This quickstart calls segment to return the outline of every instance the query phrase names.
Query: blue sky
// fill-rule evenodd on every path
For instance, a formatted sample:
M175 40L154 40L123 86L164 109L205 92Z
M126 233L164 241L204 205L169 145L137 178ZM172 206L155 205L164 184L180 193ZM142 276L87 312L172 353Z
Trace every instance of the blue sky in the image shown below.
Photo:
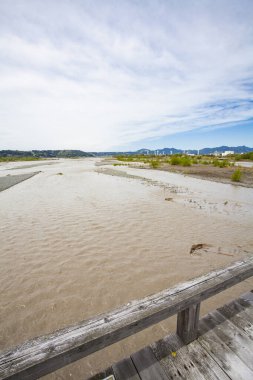
M185 149L224 145L253 145L253 0L159 0L155 1L117 0L71 0L0 0L0 149L80 149L89 151L148 148L179 147Z
M245 145L249 147L253 147L253 119L247 121L236 123L229 123L226 125L219 125L205 128L193 129L185 132L177 133L167 136L160 137L156 139L153 138L149 139L144 139L132 144L128 147L120 145L119 150L136 149L143 148L154 149L159 149L167 147L172 147L185 150L190 149L201 149L207 147L232 146L240 146Z

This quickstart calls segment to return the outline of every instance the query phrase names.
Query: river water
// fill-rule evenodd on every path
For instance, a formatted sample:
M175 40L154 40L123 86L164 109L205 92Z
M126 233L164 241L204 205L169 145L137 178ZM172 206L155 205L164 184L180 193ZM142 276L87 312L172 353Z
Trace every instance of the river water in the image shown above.
M77 160L62 160L32 164L19 163L1 164L0 176L24 174L40 170L39 174L0 193L0 272L1 292L0 315L1 326L0 335L0 349L4 350L36 336L45 334L112 309L130 301L157 292L253 253L253 189L216 183L159 171L104 165L100 158L88 158ZM73 379L86 378L116 361L175 329L175 317L144 331L115 345L45 377L47 379ZM206 313L252 287L252 279L247 281L203 303L201 313ZM195 255L189 255L192 244L205 243L210 249Z
M243 167L252 168L253 166L253 162L245 161L237 161L239 162L235 162L236 167L237 166L241 166Z

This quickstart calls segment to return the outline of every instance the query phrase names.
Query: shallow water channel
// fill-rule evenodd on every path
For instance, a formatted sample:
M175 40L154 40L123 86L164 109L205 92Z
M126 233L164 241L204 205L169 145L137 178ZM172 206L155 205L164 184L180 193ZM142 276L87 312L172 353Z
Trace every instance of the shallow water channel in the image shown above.
M103 165L102 159L88 158L77 160L63 160L41 163L35 166L22 163L1 164L0 176L24 174L40 170L39 174L0 193L0 273L1 289L0 318L1 322L0 349L4 350L36 336L45 334L112 309L130 301L151 294L219 267L253 253L253 189L216 183L160 171ZM86 378L125 356L174 330L175 317L166 321L44 378L51 379ZM247 281L203 303L201 313L206 313L252 287L252 279ZM210 249L195 255L190 254L191 245L199 243L207 244Z

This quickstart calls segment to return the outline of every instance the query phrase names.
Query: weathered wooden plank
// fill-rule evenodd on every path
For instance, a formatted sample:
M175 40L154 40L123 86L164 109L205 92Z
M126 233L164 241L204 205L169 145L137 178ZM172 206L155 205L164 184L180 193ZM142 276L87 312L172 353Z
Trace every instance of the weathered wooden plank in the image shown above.
M187 308L244 280L253 275L253 257L233 264L227 268L214 271L208 274L166 290L138 301L134 301L120 308L108 313L80 323L74 326L69 327L43 337L36 338L2 354L0 358L0 375L3 379L7 378L16 379L36 379L42 376L125 338Z
M199 317L200 307L200 303L193 305L186 309L178 313L177 322L177 333L184 343L187 344L191 342L197 338L198 328Z
M250 306L250 305L244 301L241 301L239 297L238 299L234 300L233 305L232 307L236 310L242 310L244 315L245 315L245 318L252 323L253 323L253 308L248 306Z
M204 328L208 328L212 330L220 339L224 343L250 368L253 372L253 341L244 333L217 311L212 311L214 312L209 313L206 317L202 319L201 324L204 324Z
M223 306L218 308L217 311L232 322L252 339L253 339L253 322L250 317L245 311L245 308L241 305L235 300L235 301L229 303Z
M175 334L172 334L160 341L155 344L152 344L151 347L154 352L155 356L158 358L161 365L164 369L167 375L174 379L174 378L192 380L198 379L199 380L205 380L205 376L201 372L198 367L198 363L194 362L189 354L188 347L191 345L185 346L182 340Z
M238 303L243 307L244 307L244 310L249 317L249 318L253 323L253 308L249 306L252 306L252 301L249 299L239 297L237 300Z
M87 379L84 380L104 380L108 377L112 376L113 375L114 377L114 373L112 368L111 366L98 373L94 375L93 375Z
M168 336L162 339L157 342L152 343L150 346L155 356L160 363L166 373L166 375L170 378L174 380L180 380L184 379L181 372L178 370L172 358L172 354L171 350L168 345L167 342L171 337L171 335Z
M253 305L253 290L250 291L246 293L241 295L239 298L245 301L251 305L252 307Z
M199 371L203 374L205 379L208 380L230 380L230 378L229 377L209 354L199 343L198 341L195 341L190 344L187 347L188 352L189 356L193 362L197 365Z
M230 319L236 315L242 313L244 316L245 307L244 307L237 302L237 300L234 300L216 309L228 319Z
M249 369L247 365L223 342L219 338L215 333L211 330L205 333L207 327L202 328L204 324L201 319L199 326L199 329L202 335L198 338L198 342L206 349L213 358L219 365L228 375L232 380L252 380L253 376L253 371Z
M138 372L141 379L142 380L167 380L169 379L160 364L157 360L151 348L147 347L131 355L131 358Z
M116 380L140 380L140 376L139 376L137 371L131 359L132 358L126 358L113 365L113 370Z
M206 380L229 380L230 378L216 362L208 352L197 340L187 345L174 333L156 342L151 344L151 348L156 358L163 368L167 376L174 380L192 380L204 378ZM247 335L240 327L234 326L235 325L218 311L210 313L201 320L201 332L205 333L211 330L215 332L222 342L226 344L233 352L233 339L237 340L237 333L247 337ZM241 360L252 369L253 341L247 338L246 347L244 342L239 340L239 349L241 352ZM228 316L237 317L240 310L244 310L244 307L234 301L222 307L236 303L235 309L231 308ZM202 321L206 322L207 318L211 321L203 325ZM243 321L245 316L239 318ZM245 348L250 349L245 351Z
M249 320L248 322L247 315L243 312L241 312L237 314L230 318L230 322L232 323L239 329L250 339L253 341L253 322L252 324Z
M196 378L201 378L201 374L205 379L212 379L227 380L228 376L224 372L208 353L197 341L195 341L187 345L184 345L177 336L174 335L174 339L170 341L170 348L176 350L177 356L181 356L183 363L188 361L188 372L192 373L193 380L196 372ZM188 379L189 375L185 378ZM197 375L199 371L200 375Z
M164 358L159 361L159 362L163 369L169 379L178 380L186 379L186 378L183 374L176 366L171 358Z

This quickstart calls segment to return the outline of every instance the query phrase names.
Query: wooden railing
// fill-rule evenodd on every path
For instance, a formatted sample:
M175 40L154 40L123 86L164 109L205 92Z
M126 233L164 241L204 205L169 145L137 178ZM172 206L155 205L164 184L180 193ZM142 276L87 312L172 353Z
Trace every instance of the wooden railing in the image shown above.
M214 271L208 274L139 300L133 301L113 311L79 323L48 335L33 339L0 355L0 379L36 379L56 370L138 332L169 317L178 313L177 332L186 344L197 338L200 302L248 278L253 275L253 257L235 263L224 269Z

